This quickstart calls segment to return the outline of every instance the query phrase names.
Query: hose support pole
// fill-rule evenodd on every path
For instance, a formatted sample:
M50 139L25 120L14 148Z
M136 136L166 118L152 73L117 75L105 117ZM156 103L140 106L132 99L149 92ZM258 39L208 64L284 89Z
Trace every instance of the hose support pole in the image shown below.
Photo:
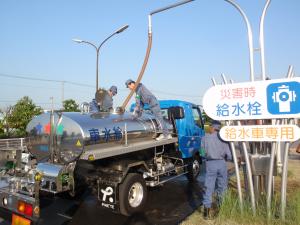
M158 9L151 12L150 13L148 17L148 44L146 53L142 67L142 68L136 81L135 82L135 86L133 90L131 90L131 91L123 103L121 107L123 111L124 112L127 105L134 93L136 89L141 81L148 63L149 58L151 50L152 44L152 15L165 11L169 9L174 8L181 5L194 1L195 0L185 0L165 7L163 8Z

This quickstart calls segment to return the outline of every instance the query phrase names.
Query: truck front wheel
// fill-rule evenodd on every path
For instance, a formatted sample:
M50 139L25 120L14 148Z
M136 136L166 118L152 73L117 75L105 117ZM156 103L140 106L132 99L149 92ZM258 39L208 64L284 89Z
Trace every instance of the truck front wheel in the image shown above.
M190 182L194 182L196 181L198 176L200 173L200 167L201 169L200 164L201 166L200 157L197 155L196 155L190 159L189 160L188 164L187 169L188 170L187 177L189 181Z
M120 184L119 189L119 196L120 210L121 214L126 215L124 216L129 216L137 212L139 212L143 210L146 204L147 194L147 189L145 181L141 175L137 173L129 173L124 180L122 184Z

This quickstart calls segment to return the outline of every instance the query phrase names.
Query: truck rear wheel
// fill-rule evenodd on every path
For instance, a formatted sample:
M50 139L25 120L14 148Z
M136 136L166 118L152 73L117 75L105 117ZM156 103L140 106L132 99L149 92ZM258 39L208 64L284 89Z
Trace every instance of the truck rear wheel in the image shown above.
M119 189L119 194L120 210L121 214L126 215L124 216L129 216L137 212L139 212L143 210L146 204L147 194L147 189L145 181L141 175L137 173L129 173L124 180L122 184L120 184Z
M194 182L196 181L198 176L200 173L200 165L201 165L200 161L200 157L197 155L196 155L190 159L189 160L187 170L188 170L187 177L189 181L190 182Z

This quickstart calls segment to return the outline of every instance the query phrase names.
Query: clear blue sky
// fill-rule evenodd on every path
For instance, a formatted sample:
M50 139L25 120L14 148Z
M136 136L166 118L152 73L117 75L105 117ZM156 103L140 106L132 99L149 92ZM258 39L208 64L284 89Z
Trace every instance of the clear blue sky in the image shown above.
M113 37L101 48L99 70L100 86L108 88L113 84L119 87L119 93L115 100L115 105L120 105L128 93L123 82L129 78L136 79L142 65L147 45L148 14L153 10L177 2L173 0L121 0L100 1L84 0L28 0L24 1L12 0L1 0L0 5L0 75L19 76L75 82L93 86L89 87L65 84L64 99L72 98L79 102L88 101L94 96L96 51L90 46L73 42L71 38L78 38L99 44L114 31L125 24L131 25L126 31ZM211 86L211 77L216 77L218 81L222 72L237 82L249 81L249 71L246 27L242 18L236 9L223 0L197 0L186 5L153 16L153 44L149 62L142 82L161 99L182 99L201 104L204 91ZM300 0L273 0L266 15L265 30L266 71L268 76L275 79L285 76L289 65L293 65L298 76L300 67ZM54 97L56 108L60 107L62 92L61 83L26 80L0 76L0 108L13 104L23 96L27 95L44 108L49 108L50 96ZM249 17L254 33L254 46L258 48L258 36L259 20L265 1L261 0L240 0L237 1ZM260 77L259 53L255 53L256 68L255 76Z

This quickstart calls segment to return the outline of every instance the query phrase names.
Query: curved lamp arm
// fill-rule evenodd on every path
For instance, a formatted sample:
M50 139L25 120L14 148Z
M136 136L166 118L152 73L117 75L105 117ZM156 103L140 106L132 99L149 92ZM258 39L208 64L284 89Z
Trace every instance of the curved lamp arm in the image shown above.
M128 28L130 26L128 25L124 25L118 29L105 39L101 43L98 47L94 44L88 41L83 40L79 39L71 39L75 42L80 43L84 43L90 45L95 48L96 52L96 91L98 90L98 86L99 72L98 68L99 64L99 55L100 49L105 42L116 34L118 34L122 32Z

